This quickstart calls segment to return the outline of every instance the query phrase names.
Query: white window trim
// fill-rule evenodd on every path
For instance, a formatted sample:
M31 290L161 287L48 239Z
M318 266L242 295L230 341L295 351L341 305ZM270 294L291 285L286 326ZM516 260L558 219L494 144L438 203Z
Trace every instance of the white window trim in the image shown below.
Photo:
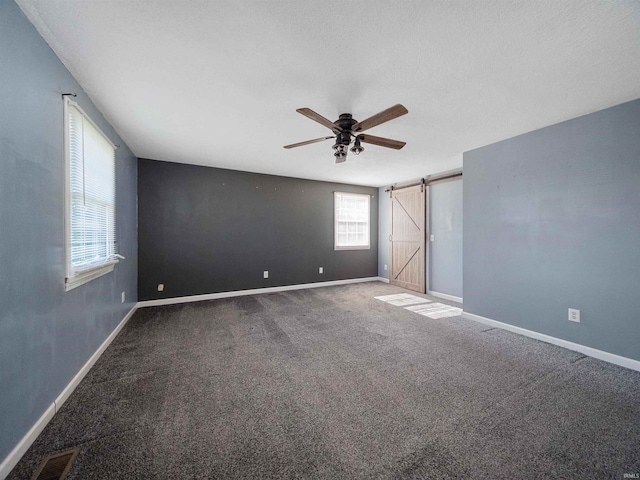
M89 282L114 270L114 266L118 263L118 260L112 260L97 266L75 273L77 274L71 277L67 276L65 283L65 290L68 291Z
M65 179L64 225L65 231L65 239L64 243L65 251L65 291L69 291L104 275L114 270L114 266L119 262L117 258L111 259L99 264L89 266L83 270L72 269L71 262L71 232L70 211L71 207L70 186L70 171L69 118L69 106L76 108L83 116L104 138L116 151L117 147L75 101L70 100L68 96L64 96L63 108L64 122L64 133Z
M371 213L370 215L371 207L371 196L366 194L360 194L345 192L334 192L334 251L347 250L369 250L371 242ZM368 226L369 232L367 245L347 246L338 246L338 220L336 212L337 196L340 195L344 195L365 197L368 198L367 207Z

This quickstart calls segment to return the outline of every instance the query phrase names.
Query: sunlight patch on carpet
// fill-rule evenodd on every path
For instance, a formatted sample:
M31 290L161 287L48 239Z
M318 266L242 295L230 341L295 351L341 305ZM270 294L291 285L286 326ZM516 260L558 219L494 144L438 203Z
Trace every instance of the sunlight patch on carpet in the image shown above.
M457 316L461 315L462 309L448 305L437 303L430 303L426 305L424 304L405 307L408 310L433 319L445 318Z
M404 306L409 305L422 304L431 302L430 300L410 294L402 293L403 294L398 294L381 296L373 297L384 302L397 306Z

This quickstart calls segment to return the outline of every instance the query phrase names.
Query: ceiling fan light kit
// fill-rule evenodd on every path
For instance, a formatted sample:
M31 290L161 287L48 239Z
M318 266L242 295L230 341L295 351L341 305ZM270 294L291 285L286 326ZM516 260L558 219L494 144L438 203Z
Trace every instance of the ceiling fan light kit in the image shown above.
M397 104L360 122L353 119L350 113L342 113L334 123L309 108L301 108L296 111L332 130L335 136L328 136L284 146L285 150L334 138L336 142L333 146L336 163L342 163L346 161L346 157L349 150L349 145L353 142L351 152L357 155L364 151L361 142L398 150L405 146L406 142L363 134L364 130L374 127L408 113L407 109L402 104Z
M364 152L364 147L361 146L361 140L359 136L356 136L354 142L354 146L349 150L356 155L359 155L363 150Z

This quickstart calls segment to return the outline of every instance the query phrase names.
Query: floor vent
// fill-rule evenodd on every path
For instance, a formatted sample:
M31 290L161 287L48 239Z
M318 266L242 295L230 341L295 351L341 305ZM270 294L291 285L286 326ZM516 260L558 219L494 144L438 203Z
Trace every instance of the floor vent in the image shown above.
M79 447L65 452L50 455L44 458L39 467L34 474L31 480L61 480L65 479L73 463L79 452Z

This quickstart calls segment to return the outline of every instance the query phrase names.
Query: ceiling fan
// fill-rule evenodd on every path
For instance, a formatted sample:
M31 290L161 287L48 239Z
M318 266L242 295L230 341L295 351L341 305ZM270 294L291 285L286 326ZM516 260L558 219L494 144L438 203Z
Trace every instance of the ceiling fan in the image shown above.
M366 130L406 114L408 110L400 103L393 106L359 122L352 118L352 114L346 113L341 114L338 120L332 122L309 108L300 108L296 111L332 130L334 136L327 136L284 146L287 149L315 143L335 138L336 142L333 146L336 163L345 162L349 146L353 142L351 152L357 155L365 149L360 143L366 143L400 150L407 142L384 138L362 133Z

